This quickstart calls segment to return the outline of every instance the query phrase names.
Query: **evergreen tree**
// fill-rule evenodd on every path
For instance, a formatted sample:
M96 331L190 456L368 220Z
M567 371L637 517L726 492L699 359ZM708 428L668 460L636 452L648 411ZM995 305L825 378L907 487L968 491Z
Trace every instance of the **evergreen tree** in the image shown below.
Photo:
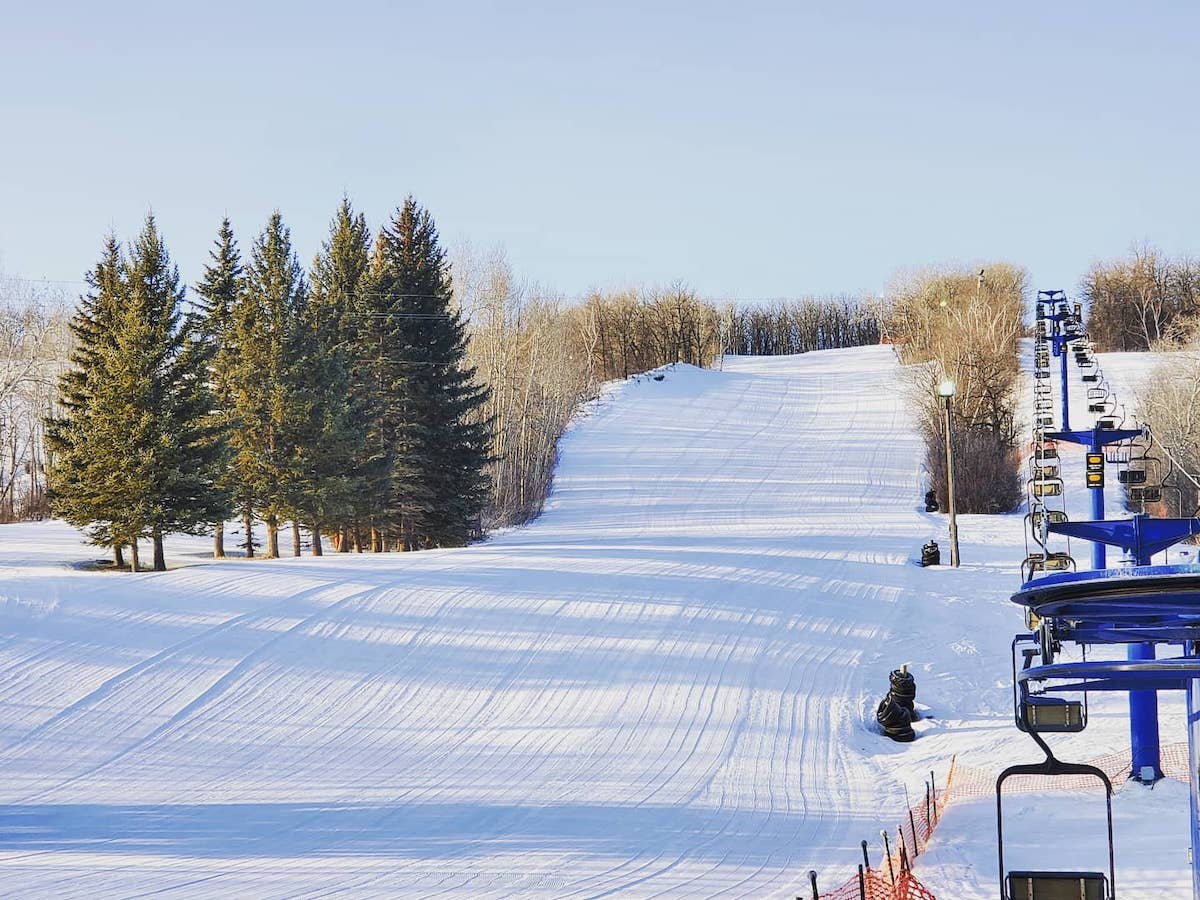
M238 356L231 372L232 396L238 423L231 436L235 475L251 505L268 526L268 558L279 556L278 527L295 501L298 476L297 458L303 404L298 370L304 355L304 322L307 289L305 279L291 247L290 234L276 211L254 245L243 292L233 310L231 340Z
M226 216L221 224L202 279L195 288L198 296L196 327L208 352L208 365L217 421L227 436L234 429L236 412L233 400L233 374L237 358L237 349L233 342L233 314L243 287L244 271L230 221ZM233 469L226 462L221 480L222 487L232 493L236 507L243 510L246 529L248 555L253 555L252 517L250 513L250 499L244 486L238 483ZM217 522L214 531L214 558L224 558L224 522Z
M350 376L352 308L369 265L369 236L364 216L355 213L348 200L344 198L330 228L330 235L314 262L309 302L302 320L302 358L297 375L300 385L296 411L299 429L294 507L296 516L311 527L314 555L322 554L321 529L327 525L340 524L339 549L347 549L346 521L367 511L370 499L364 490L367 465L364 456L367 419L365 407L356 400Z
M154 569L166 569L161 539L173 530L196 534L228 513L228 497L216 484L223 448L207 382L206 349L182 320L184 289L150 215L125 265L112 241L97 272L109 287L93 291L81 306L75 333L89 342L76 358L76 370L63 379L62 390L67 416L51 424L55 443L64 450L53 471L60 514L88 531L97 543L131 546L131 567L138 569L137 539L150 536L154 545Z
M105 501L103 487L110 460L102 459L94 450L92 435L100 427L95 420L105 412L94 403L95 385L102 384L107 375L106 364L116 330L116 320L126 295L126 263L117 240L111 236L106 240L102 260L85 276L90 290L82 297L70 324L75 342L70 355L71 367L59 378L59 416L48 418L46 424L46 441L49 452L49 497L53 514L87 531L95 544L113 547L116 565L123 565L122 547L123 537L114 533L113 522L107 518L112 508Z
M398 525L404 549L462 544L477 533L488 485L485 467L488 461L489 424L480 417L487 391L476 383L474 370L466 363L466 327L454 305L448 266L431 216L410 197L379 235L373 288L387 299L378 329L385 344L391 396L387 398L392 458L389 519Z

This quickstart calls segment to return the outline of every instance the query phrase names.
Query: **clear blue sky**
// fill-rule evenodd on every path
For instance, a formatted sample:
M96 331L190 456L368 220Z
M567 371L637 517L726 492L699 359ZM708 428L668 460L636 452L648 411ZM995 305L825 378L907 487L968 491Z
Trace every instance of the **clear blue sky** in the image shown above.
M107 231L131 237L151 206L188 281L196 280L221 216L228 212L244 246L278 206L307 264L345 191L376 225L410 191L431 210L448 243L465 236L478 245L503 244L518 272L574 295L596 286L686 281L704 294L745 298L882 289L896 268L1000 256L1028 266L1037 286L1073 288L1089 263L1149 240L1171 253L1200 252L1199 11L1191 3L845 3L567 2L186 3L5 4L0 21L0 266L11 275L75 280L95 262Z

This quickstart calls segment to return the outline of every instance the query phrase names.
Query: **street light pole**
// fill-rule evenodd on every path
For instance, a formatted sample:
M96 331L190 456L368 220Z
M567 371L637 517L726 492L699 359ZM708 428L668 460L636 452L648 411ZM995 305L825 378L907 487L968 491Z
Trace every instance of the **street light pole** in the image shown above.
M951 565L957 568L960 564L960 560L956 513L956 500L954 478L954 465L952 431L952 401L956 386L954 380L946 377L937 387L937 394L943 398L945 406L945 449L947 480L949 524L949 532L951 547Z

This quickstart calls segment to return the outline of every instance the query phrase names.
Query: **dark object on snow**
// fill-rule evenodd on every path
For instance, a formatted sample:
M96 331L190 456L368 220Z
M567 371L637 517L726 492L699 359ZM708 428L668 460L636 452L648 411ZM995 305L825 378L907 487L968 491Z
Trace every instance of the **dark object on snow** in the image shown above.
M911 719L916 719L915 706L916 688L914 676L905 668L891 671L889 678L890 684L889 696L899 705L907 710Z
M880 702L877 712L877 721L886 736L897 742L912 742L915 738L915 733L911 726L909 712L894 699L890 693Z
M931 489L925 493L925 512L938 512L940 508L937 500L936 491Z
M663 381L665 376L662 374L657 374L652 377L657 383Z
M915 707L916 686L914 678L905 667L892 671L889 676L890 689L887 695L881 702L877 710L877 720L885 735L897 742L909 742L915 739L915 733L910 723L917 718Z
M924 567L934 565L940 565L940 550L937 542L932 540L922 546L920 565Z

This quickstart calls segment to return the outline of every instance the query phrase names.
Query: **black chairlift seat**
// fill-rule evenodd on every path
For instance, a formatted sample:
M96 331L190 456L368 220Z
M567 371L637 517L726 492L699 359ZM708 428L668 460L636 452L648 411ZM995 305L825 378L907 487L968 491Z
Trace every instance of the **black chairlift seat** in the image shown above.
M1156 503L1161 501L1161 487L1157 486L1151 486L1147 487L1130 487L1128 491L1129 500L1133 502L1146 503Z
M1050 872L1014 871L1007 875L1007 900L1105 900L1109 898L1107 878L1101 873L1089 872Z
M1136 485L1145 484L1147 476L1147 471L1138 469L1129 469L1118 472L1118 482L1122 484L1131 485Z
M1052 479L1034 480L1032 483L1032 489L1034 497L1045 497L1062 496L1063 483L1060 479L1054 478Z
M1083 702L1060 697L1029 695L1022 701L1018 721L1019 729L1026 732L1047 733L1077 733L1083 731L1087 725Z
M1032 478L1039 480L1045 480L1054 479L1059 477L1059 471L1057 465L1051 465L1041 466L1035 465L1032 469Z
M1096 426L1097 430L1116 430L1118 424L1115 418L1109 417L1105 417L1097 419Z
M1099 377L1098 373L1094 372L1089 372L1081 376L1081 380L1084 382L1090 383L1099 382Z
M1040 426L1047 426L1045 427L1053 426L1053 415L1040 415L1036 417L1036 423Z
M1107 404L1103 402L1090 402L1088 405L1088 411L1091 413L1103 413L1107 411Z
M1067 554L1059 552L1060 553L1036 554L1031 554L1023 562L1021 566L1022 579L1026 582L1032 579L1033 575L1038 572L1062 572L1073 571L1075 567L1075 560Z
M1040 530L1043 519L1048 523L1053 524L1062 523L1068 521L1068 517L1066 511L1056 510L1043 510L1031 512L1033 528Z

